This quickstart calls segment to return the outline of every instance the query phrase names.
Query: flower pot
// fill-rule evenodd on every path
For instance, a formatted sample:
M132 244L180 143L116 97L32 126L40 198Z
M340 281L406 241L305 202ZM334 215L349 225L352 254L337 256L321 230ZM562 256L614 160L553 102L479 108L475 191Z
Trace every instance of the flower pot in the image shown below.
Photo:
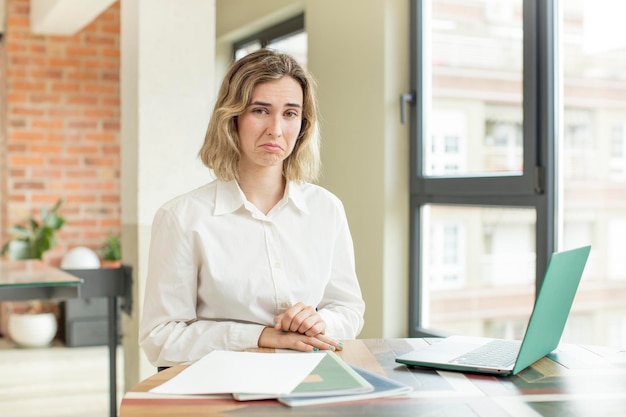
M102 260L101 263L101 267L104 268L120 268L122 264L122 262L118 260Z
M24 347L44 347L49 346L56 334L57 330L57 321L56 316L52 313L33 313L15 314L9 315L8 328L9 337L17 344Z
M31 258L30 251L30 247L28 242L20 240L13 240L9 242L8 251L8 255L10 259L17 260L23 260Z

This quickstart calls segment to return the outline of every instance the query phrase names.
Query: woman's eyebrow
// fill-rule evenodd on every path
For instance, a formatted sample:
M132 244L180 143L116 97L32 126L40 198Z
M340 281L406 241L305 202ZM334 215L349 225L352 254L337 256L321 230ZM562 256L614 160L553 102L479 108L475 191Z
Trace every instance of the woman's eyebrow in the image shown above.
M250 103L250 105L257 105L261 106L272 107L272 104L270 103L259 101L258 100ZM292 107L301 108L302 106L300 104L296 103L286 103L284 107Z

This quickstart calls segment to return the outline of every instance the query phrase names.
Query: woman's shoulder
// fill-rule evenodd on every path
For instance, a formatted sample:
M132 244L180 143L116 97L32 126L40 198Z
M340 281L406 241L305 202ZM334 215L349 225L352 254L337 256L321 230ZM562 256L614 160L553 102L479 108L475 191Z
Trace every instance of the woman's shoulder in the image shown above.
M215 190L217 186L217 179L208 183L174 197L169 200L161 206L160 210L167 211L179 212L202 207L205 211L208 206L213 206L214 200Z
M343 209L343 205L339 197L329 190L319 185L311 183L301 183L295 185L309 204L320 204L331 205Z

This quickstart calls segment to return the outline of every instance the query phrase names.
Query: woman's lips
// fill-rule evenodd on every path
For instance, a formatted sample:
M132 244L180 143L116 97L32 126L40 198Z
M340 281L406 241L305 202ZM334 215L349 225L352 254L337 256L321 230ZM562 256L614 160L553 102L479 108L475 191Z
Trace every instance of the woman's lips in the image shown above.
M281 150L281 148L279 145L275 144L268 143L266 144L261 145L261 148L271 152L276 152Z

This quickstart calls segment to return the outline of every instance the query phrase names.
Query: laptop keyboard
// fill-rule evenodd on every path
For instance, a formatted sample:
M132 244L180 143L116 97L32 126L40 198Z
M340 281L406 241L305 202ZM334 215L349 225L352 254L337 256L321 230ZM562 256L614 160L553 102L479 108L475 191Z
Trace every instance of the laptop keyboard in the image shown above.
M464 354L450 361L452 363L466 365L497 367L505 367L514 363L518 354L521 342L516 340L499 340L497 339Z

